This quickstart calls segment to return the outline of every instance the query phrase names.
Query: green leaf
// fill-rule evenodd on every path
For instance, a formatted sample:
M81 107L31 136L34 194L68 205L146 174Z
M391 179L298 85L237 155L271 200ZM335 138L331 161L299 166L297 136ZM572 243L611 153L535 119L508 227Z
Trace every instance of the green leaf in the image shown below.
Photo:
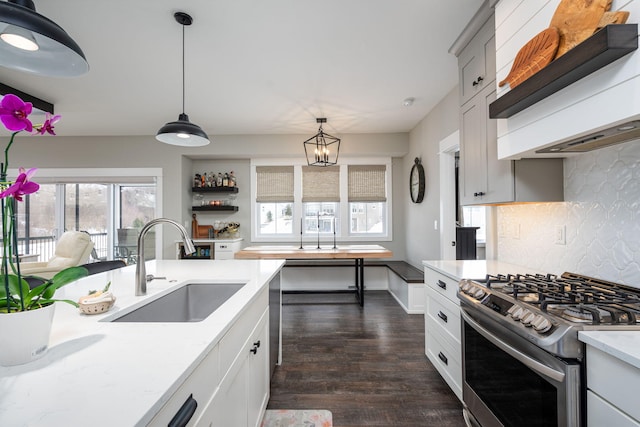
M70 267L59 272L51 279L54 284L55 288L58 289L67 284L77 280L83 277L88 276L88 270L84 267Z

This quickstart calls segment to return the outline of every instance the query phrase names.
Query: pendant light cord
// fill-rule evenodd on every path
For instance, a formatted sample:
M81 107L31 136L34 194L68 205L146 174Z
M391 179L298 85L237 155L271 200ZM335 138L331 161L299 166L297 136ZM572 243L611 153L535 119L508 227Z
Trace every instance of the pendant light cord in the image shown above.
M182 77L182 89L183 95L182 105L183 115L185 112L185 26L186 25L182 24Z

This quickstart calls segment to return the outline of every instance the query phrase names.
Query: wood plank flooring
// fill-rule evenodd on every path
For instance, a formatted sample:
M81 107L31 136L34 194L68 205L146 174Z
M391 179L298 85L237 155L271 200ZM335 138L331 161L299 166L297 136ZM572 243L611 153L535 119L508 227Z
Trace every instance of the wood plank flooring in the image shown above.
M407 315L387 291L367 291L364 309L352 303L353 295L330 296L324 295L283 295L283 364L276 368L272 381L269 409L326 409L332 411L334 427L353 426L417 426L460 427L465 425L462 416L462 405L424 355L424 320L422 315ZM328 298L333 298L334 303L326 303Z

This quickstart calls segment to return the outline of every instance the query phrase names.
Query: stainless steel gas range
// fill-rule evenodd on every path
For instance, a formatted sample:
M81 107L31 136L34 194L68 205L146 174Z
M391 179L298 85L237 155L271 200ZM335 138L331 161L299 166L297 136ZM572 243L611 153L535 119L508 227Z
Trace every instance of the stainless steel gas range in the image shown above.
M501 426L541 426L579 427L585 425L584 346L578 339L578 332L584 330L640 330L640 289L571 273L560 275L489 275L483 281L462 280L459 285L458 295L461 304L462 330L463 399L465 406L465 417L469 425L486 427Z

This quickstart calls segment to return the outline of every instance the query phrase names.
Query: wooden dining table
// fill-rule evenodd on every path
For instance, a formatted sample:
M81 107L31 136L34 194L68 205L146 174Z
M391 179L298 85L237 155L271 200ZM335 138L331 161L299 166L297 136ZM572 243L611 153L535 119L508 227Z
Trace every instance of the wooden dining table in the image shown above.
M306 247L301 248L294 246L274 246L249 246L235 253L235 259L275 259L298 260L308 260L345 259L354 260L355 270L355 287L354 292L356 296L356 300L362 308L364 305L364 259L374 259L389 258L393 256L393 252L379 245L344 245L321 247Z

